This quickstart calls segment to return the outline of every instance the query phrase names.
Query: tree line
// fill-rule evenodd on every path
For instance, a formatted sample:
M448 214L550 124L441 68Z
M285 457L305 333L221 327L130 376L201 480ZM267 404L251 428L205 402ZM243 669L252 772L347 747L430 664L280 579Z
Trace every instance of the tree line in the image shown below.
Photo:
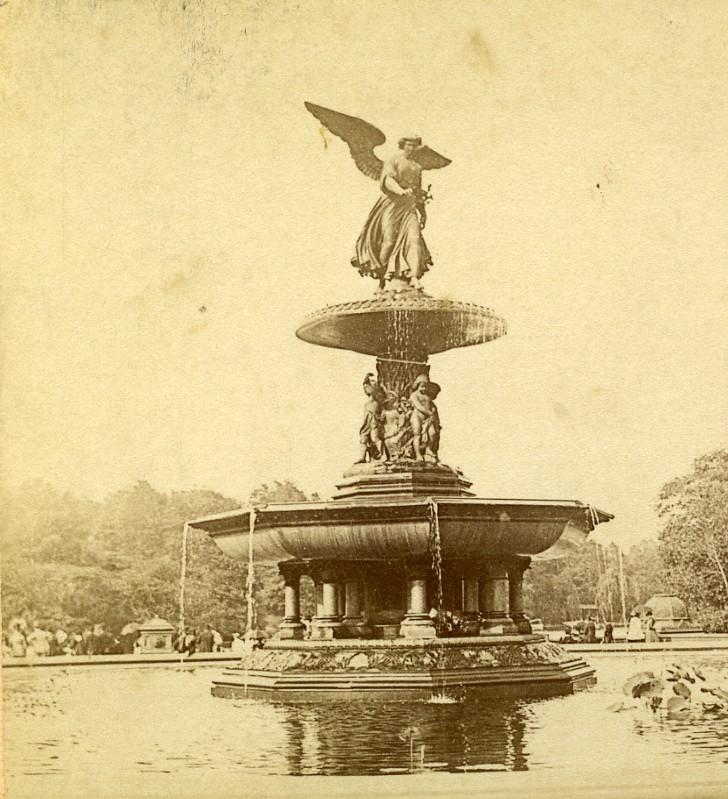
M98 502L58 491L44 482L30 482L14 492L3 491L2 604L4 620L23 615L47 628L79 629L99 623L116 632L126 623L159 615L174 623L178 621L182 525L187 520L252 504L313 499L288 480L258 487L245 502L207 490L160 492L143 480ZM627 613L657 592L677 593L687 603L693 619L710 630L728 631L728 450L719 450L697 459L692 473L666 483L656 501L662 528L657 541L643 540L622 554L622 571L617 545L602 546L590 541L573 554L557 561L535 562L527 572L524 585L527 610L550 624L581 617L583 605L596 605L600 618L621 621L623 596ZM188 541L185 613L189 628L209 624L225 632L245 629L247 623L244 596L247 564L227 557L204 532L190 529ZM272 629L281 617L283 601L281 579L275 566L257 565L255 590L258 627Z

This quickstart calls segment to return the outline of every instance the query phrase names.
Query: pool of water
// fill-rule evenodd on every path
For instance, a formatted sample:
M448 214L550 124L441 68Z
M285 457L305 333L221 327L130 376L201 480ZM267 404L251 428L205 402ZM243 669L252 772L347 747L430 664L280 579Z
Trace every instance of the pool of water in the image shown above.
M278 775L388 775L435 771L463 774L469 772L559 772L560 779L571 780L612 769L615 774L649 770L665 774L675 768L696 770L728 764L728 712L712 712L677 720L642 709L614 714L606 708L621 697L621 685L633 672L675 661L728 674L728 652L588 656L600 679L596 687L572 696L545 700L388 703L345 702L287 706L247 700L215 699L210 694L211 677L221 668L96 667L4 669L4 711L5 773L9 797L42 795L56 787L67 796L103 795L116 786L146 786L148 795L164 785L163 795L181 795L189 777L196 774L248 781Z

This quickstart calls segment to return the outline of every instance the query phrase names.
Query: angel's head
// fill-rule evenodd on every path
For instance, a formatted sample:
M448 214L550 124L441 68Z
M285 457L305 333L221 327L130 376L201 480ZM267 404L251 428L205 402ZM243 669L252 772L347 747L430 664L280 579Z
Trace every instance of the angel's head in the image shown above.
M399 149L403 150L405 155L408 157L412 155L422 144L421 137L412 135L413 136L406 136L401 138L398 143Z

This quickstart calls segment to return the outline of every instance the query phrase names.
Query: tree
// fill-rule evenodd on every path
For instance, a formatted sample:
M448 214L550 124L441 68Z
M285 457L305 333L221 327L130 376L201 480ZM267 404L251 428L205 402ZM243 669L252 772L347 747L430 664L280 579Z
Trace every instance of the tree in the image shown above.
M581 618L583 605L596 605L600 618L615 621L622 619L619 554L616 544L604 546L588 540L575 552L559 560L541 562L535 561L526 573L524 583L524 595L526 606L532 616L542 617L549 624ZM623 557L625 604L627 613L637 605L645 602L650 596L663 590L664 584L659 566L656 542L645 540L633 546Z
M697 619L703 614L714 615L716 611L725 612L728 607L728 450L720 449L697 458L691 473L674 479L663 486L658 498L657 509L661 522L659 537L661 561L672 586L694 611Z
M24 485L17 492L3 494L3 609L7 619L21 614L47 627L60 626L72 630L101 622L113 633L132 620L141 621L158 614L175 624L179 618L179 603L182 533L184 521L238 508L241 502L212 491L200 490L162 493L143 481L109 495L101 504L57 491L51 486L37 481ZM186 588L186 624L198 628L208 623L225 632L242 629L247 624L244 597L247 563L229 557L202 531L190 529L188 536ZM277 566L256 565L255 594L261 626L271 627L282 607L282 588ZM261 486L251 494L251 504L306 500L305 494L289 481Z

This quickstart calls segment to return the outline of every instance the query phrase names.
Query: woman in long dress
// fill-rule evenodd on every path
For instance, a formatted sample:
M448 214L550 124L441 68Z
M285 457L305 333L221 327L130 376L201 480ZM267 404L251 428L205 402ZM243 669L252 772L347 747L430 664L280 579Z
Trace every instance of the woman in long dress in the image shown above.
M645 640L645 638L639 613L633 613L630 618L628 625L626 638L628 642L640 642Z
M402 138L399 143L401 152L384 162L379 183L382 193L370 213L356 244L356 254L351 263L363 275L375 277L383 288L387 280L398 278L417 287L420 279L432 264L432 259L421 232L426 219L424 204L421 191L421 179L422 167L412 156L422 144L419 137Z
M647 610L644 622L645 640L648 643L660 642L660 638L656 628L656 624L651 610Z

